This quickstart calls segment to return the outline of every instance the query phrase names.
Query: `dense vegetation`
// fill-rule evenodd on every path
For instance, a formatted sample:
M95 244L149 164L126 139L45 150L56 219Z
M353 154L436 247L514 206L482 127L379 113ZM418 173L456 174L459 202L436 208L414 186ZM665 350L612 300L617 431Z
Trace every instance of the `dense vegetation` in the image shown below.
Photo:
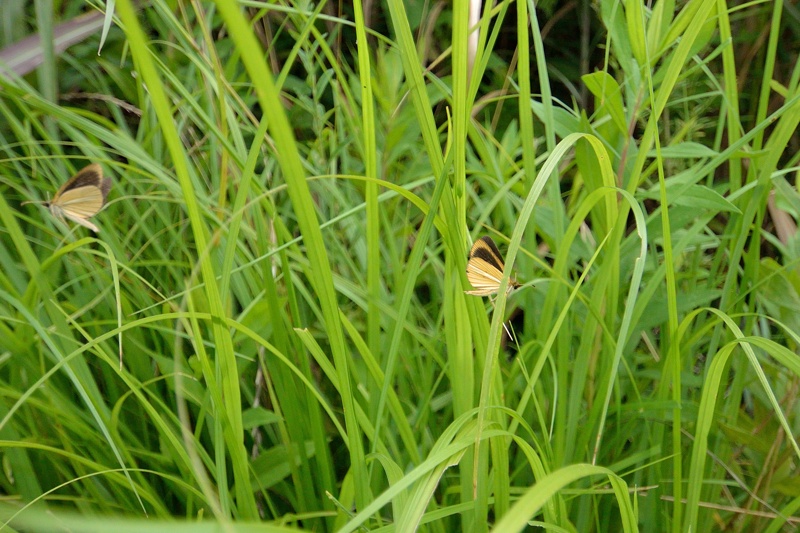
M194 531L306 529L318 531L514 531L539 525L553 531L791 531L800 524L800 408L800 264L797 128L800 117L797 11L784 2L737 3L707 0L547 3L501 1L483 11L472 49L468 3L402 2L335 4L116 0L113 16L82 2L4 0L0 9L0 266L0 435L2 522L9 530L138 531L190 528ZM25 201L48 201L68 177L91 162L99 162L114 184L105 207L92 218L97 234ZM467 252L474 239L489 234L506 255L506 270L496 298L465 295ZM506 295L510 276L523 286Z

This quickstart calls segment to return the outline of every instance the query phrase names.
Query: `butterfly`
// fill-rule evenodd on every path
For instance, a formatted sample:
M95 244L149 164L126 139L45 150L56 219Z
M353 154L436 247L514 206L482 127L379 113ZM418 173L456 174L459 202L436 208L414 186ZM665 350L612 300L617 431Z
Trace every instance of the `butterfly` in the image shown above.
M497 293L503 276L504 262L496 245L490 237L484 236L477 240L470 251L466 272L468 280L475 289L464 293L472 295L485 296ZM513 279L509 279L507 294L521 285Z
M66 218L97 233L99 230L97 226L87 220L99 212L105 204L106 198L112 184L111 179L103 177L101 165L95 163L87 166L81 170L60 187L52 200L42 204L49 208L54 216L60 219Z

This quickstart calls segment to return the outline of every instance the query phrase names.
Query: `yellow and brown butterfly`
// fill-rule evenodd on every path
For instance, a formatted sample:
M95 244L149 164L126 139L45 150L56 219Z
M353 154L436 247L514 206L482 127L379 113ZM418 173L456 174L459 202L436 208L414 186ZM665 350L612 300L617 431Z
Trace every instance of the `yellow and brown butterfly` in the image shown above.
M468 280L475 290L465 291L466 294L482 296L492 295L498 292L503 275L504 261L494 241L489 236L483 236L475 242L470 252L466 271ZM507 294L520 286L514 279L509 279L507 290Z
M60 187L52 200L43 203L55 217L63 220L64 217L95 232L99 232L99 228L87 219L98 213L105 204L106 198L112 184L110 178L103 178L102 167L97 163L86 166Z

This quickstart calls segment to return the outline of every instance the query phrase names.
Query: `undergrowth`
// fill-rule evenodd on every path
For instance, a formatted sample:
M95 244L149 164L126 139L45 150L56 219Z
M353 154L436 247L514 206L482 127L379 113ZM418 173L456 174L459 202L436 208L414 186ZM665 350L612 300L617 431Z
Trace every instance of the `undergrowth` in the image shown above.
M3 525L11 530L142 531L191 527L193 531L307 529L319 531L513 531L538 525L560 531L787 531L798 526L799 314L797 150L800 115L796 34L781 1L768 4L594 2L590 56L559 55L541 33L559 6L536 12L532 3L503 1L484 10L474 56L470 54L467 3L441 5L361 4L150 2L137 12L130 0L117 0L115 17L98 57L99 32L64 51L32 42L26 50L47 52L35 73L3 69L0 79L0 446ZM100 233L57 220L42 205L70 175L90 162L99 162L114 184L106 206L92 219ZM465 273L469 245L488 234L505 254L506 267L497 297L471 297ZM49 42L80 10L8 2L5 17ZM506 295L509 276L523 286Z

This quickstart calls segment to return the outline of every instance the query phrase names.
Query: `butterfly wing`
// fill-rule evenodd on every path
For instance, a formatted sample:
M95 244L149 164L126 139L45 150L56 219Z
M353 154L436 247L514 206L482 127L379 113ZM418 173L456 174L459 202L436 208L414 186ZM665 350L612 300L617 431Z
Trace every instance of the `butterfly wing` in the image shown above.
M62 213L64 217L65 217L80 225L85 227L97 233L99 232L99 228L85 218L80 217L72 214L64 210Z
M467 278L475 290L465 291L466 294L483 296L493 294L498 291L500 283L503 274L495 272L493 268L478 260L474 261L470 260L467 267Z
M467 279L475 290L465 291L466 294L484 296L494 294L498 291L503 276L504 262L496 245L490 237L485 236L475 242L471 250L467 268ZM519 285L512 278L508 285L508 293Z
M55 205L65 212L71 212L72 214L86 218L93 216L103 207L104 201L101 189L94 186L84 186L67 191L61 195L57 203L52 201L51 205Z
M475 295L489 295L497 292L502 278L503 261L491 237L485 236L475 242L470 252L467 268L467 279L475 289L465 293Z
M109 181L108 185L105 190L106 195L110 187L110 180L102 178L102 168L99 164L95 163L87 166L80 170L60 187L53 200L54 204L62 194L70 190L86 186L94 186L99 188L103 185L102 181Z
M102 176L102 169L99 164L91 164L80 171L63 185L49 204L51 212L58 217L65 217L95 232L100 231L97 227L86 219L95 215L103 206L111 186L111 180Z

